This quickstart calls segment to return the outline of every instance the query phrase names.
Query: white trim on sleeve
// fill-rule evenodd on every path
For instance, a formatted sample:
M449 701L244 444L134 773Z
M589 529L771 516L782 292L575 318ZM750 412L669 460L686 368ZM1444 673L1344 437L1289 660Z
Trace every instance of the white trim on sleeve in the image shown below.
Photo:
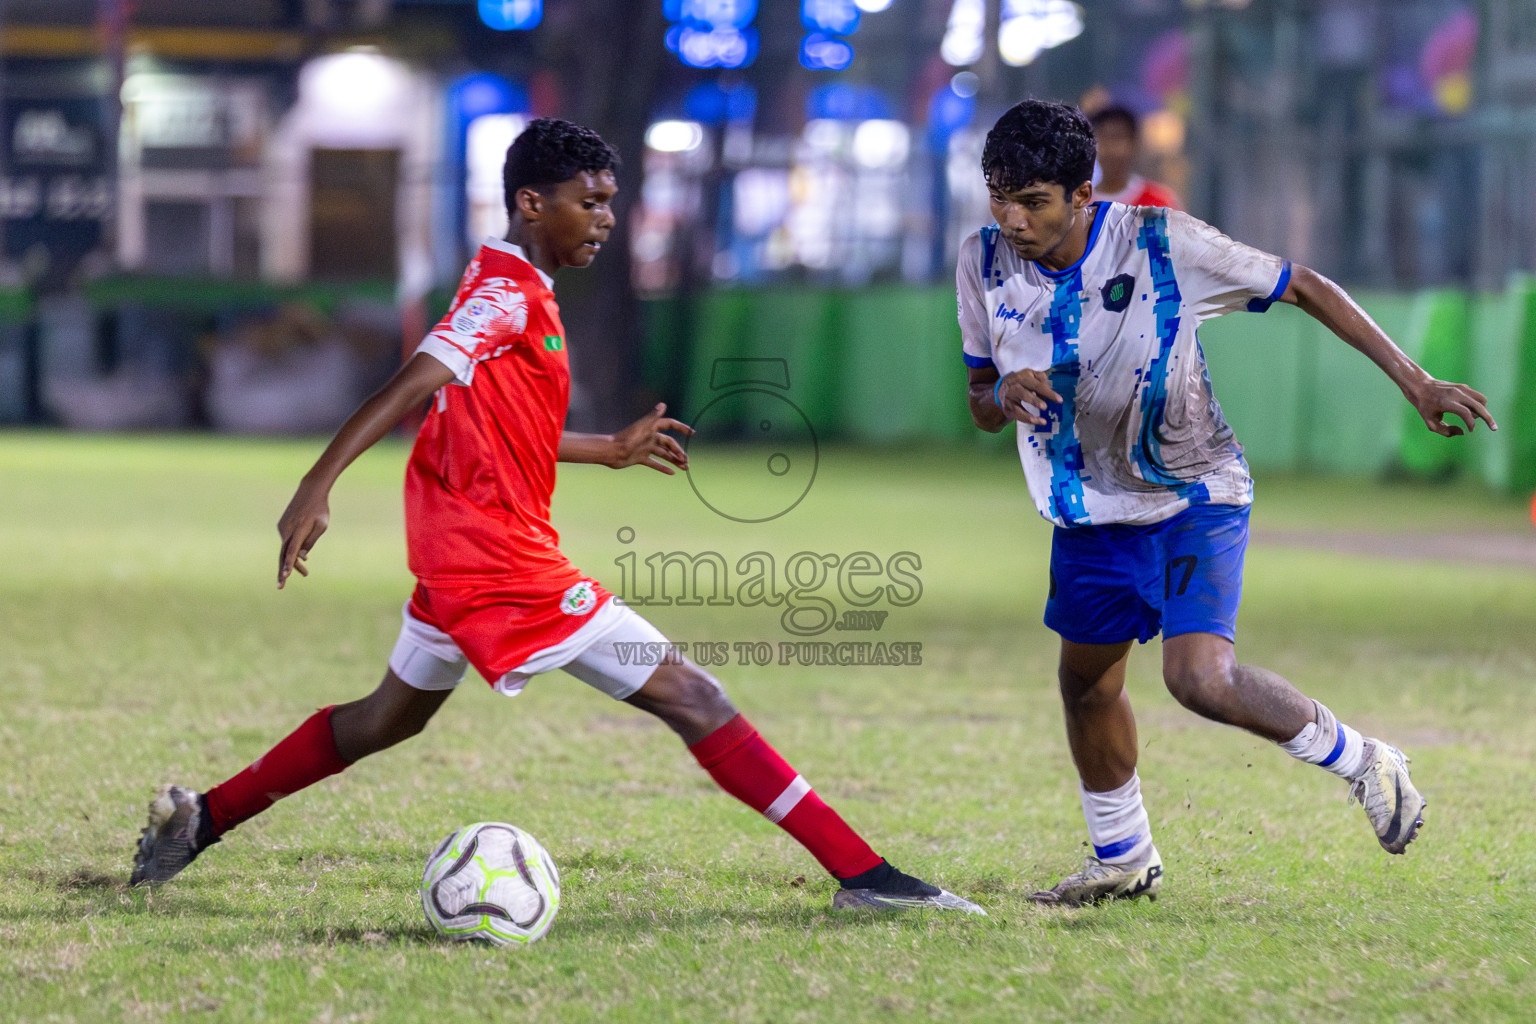
M476 362L461 349L449 342L430 333L425 337L416 350L417 353L424 353L438 360L453 373L457 384L467 386L472 384Z

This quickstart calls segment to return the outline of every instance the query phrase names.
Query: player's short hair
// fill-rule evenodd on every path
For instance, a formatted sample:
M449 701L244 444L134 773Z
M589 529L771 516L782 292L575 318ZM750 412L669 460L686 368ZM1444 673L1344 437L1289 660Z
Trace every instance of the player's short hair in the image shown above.
M1085 115L1076 107L1032 99L1018 103L1001 116L987 135L982 157L982 167L988 186L1007 192L1016 191L1036 182L1059 184L1067 195L1092 178L1097 149L1091 125Z
M1127 107L1118 105L1110 105L1096 112L1090 119L1091 125L1096 131L1103 125L1117 122L1124 125L1130 136L1134 139L1139 137L1140 120L1134 111Z
M509 213L514 209L516 192L524 187L547 188L568 180L583 172L595 173L619 168L618 153L593 130L561 119L541 118L531 122L513 142L507 152L503 173L504 194Z

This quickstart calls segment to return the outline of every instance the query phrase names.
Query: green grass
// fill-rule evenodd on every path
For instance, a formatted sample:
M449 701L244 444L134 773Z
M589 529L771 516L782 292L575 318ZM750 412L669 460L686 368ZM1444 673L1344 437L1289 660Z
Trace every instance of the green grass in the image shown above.
M992 916L842 917L828 911L832 884L787 836L718 792L664 727L556 672L508 702L471 677L423 736L287 801L236 831L177 881L153 893L122 884L148 795L163 780L206 786L241 768L317 706L360 696L381 674L407 590L398 486L405 449L386 445L343 479L309 579L275 592L276 518L319 444L0 435L0 730L5 755L0 816L0 1019L21 1021L824 1020L1529 1021L1536 1013L1536 728L1536 581L1531 572L1256 546L1250 553L1239 653L1285 674L1361 728L1404 745L1430 801L1426 831L1405 858L1383 855L1339 782L1238 731L1212 726L1177 708L1159 683L1155 648L1136 653L1130 685L1141 723L1143 785L1169 874L1161 901L1070 912L1032 907L1025 895L1075 866L1085 838L1053 684L1054 640L1039 622L1049 533L1029 507L1016 461L988 455L823 452L815 487L794 513L757 527L712 516L679 478L575 466L564 471L556 515L572 558L613 585L625 551L718 550L732 562L747 552L918 553L923 594L869 637L923 643L921 667L843 669L729 665L716 671L763 732L893 861L984 902ZM441 943L424 924L415 890L426 853L454 826L484 818L512 820L542 838L563 870L564 906L548 938L521 952ZM1261 479L1255 523L1278 528L1527 531L1519 505L1475 490ZM786 640L775 610L675 606L644 609L675 640ZM744 450L719 471L750 487L763 454Z

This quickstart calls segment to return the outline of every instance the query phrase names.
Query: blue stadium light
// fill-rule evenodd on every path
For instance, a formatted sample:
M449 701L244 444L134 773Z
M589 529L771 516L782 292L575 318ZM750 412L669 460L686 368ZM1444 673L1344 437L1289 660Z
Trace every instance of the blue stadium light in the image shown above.
M686 24L672 26L666 37L666 45L687 66L698 68L713 68L734 69L747 66L754 60L759 48L759 38L755 29L699 29Z
M757 12L757 0L663 0L663 13L673 23L666 34L666 45L684 64L692 67L733 69L747 66L755 59L759 46L758 34L750 25Z
M852 46L845 41L814 31L803 38L800 54L800 61L803 66L812 70L843 70L851 64L854 54Z
M478 0L478 12L483 23L493 29L500 31L529 30L538 26L542 19L543 0Z
M854 0L802 0L802 23L809 33L824 33L835 36L852 35L859 27L860 11Z

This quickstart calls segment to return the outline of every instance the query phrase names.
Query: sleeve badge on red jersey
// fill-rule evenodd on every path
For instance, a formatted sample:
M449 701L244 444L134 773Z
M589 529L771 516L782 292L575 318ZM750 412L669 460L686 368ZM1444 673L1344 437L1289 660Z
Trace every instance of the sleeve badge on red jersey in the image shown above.
M508 279L496 278L485 281L453 315L449 327L458 334L473 335L491 329L518 334L526 328L528 313L526 296Z

